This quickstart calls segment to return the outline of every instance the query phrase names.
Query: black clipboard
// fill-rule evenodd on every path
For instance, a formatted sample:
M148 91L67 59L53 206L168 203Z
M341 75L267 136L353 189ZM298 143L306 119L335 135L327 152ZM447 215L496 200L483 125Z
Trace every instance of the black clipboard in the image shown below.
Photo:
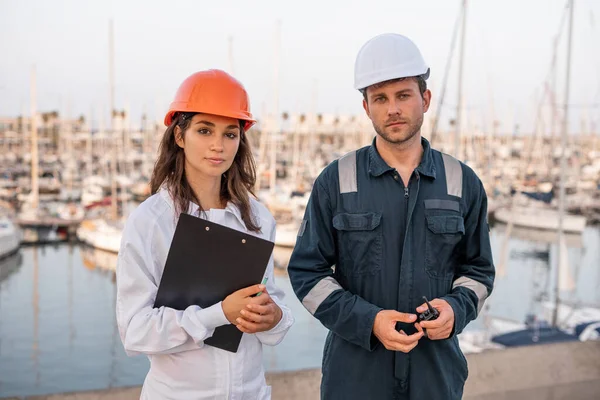
M274 247L274 243L258 237L187 214L182 213L178 221L154 304L155 309L164 306L179 310L184 310L191 305L197 305L203 308L209 307L223 300L230 294L238 290L261 282ZM213 336L205 340L205 344L220 348L231 352L237 352L243 333L232 324L216 327Z

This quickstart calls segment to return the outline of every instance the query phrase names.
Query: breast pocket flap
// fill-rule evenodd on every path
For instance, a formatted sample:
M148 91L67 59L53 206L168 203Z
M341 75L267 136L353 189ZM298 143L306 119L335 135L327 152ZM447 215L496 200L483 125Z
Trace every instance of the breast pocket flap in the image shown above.
M334 228L341 231L366 231L373 230L379 226L381 221L381 213L369 212L367 213L341 213L334 216L333 223Z
M464 218L460 216L450 215L445 215L441 216L439 215L437 216L427 216L427 225L430 230L434 233L439 234L453 234L458 233L465 234Z

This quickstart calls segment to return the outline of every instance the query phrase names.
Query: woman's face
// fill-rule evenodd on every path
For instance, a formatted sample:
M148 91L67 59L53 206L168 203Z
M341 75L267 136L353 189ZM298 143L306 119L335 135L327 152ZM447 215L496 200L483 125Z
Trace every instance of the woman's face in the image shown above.
M195 114L192 119L185 133L178 129L174 132L177 145L184 150L186 174L204 178L215 177L220 178L231 166L237 153L240 142L240 127L237 119L209 114Z

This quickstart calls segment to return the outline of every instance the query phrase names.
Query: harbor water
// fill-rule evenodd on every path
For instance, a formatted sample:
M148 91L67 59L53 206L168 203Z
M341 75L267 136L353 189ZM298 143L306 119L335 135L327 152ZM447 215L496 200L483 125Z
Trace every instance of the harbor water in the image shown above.
M32 395L138 385L142 383L149 366L146 357L126 357L116 327L114 306L116 291L114 269L117 256L72 243L37 247L24 247L15 255L0 261L0 397ZM541 302L552 299L553 294L557 246L534 240L511 238L507 247L507 262L503 273L498 274L493 295L487 302L486 315L522 322L529 313L538 313ZM283 342L277 347L264 347L264 365L267 372L320 367L326 329L305 310L294 295L284 268L291 251L276 249L275 259L281 270L275 281L287 293L286 302L293 311L296 321ZM600 307L600 229L587 227L582 237L568 248L570 269L576 286L572 291L561 293L561 300ZM492 243L496 264L503 246L504 230L497 226L492 229ZM481 317L467 329L483 329L485 318Z

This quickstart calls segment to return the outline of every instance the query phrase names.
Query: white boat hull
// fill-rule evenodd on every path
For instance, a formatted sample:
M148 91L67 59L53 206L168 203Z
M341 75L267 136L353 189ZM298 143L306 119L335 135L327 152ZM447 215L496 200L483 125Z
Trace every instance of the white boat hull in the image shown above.
M495 219L501 222L527 228L543 230L558 231L559 223L559 214L557 210L533 208L509 207L499 207L494 214ZM564 232L575 233L582 233L586 225L586 217L569 214L565 214L563 220L563 228Z
M21 239L21 235L19 230L12 222L12 221L5 217L0 217L0 259L8 256L16 252L19 248Z
M120 246L122 235L122 229L108 224L102 220L88 220L81 224L81 225L77 230L77 236L79 240L95 248L113 253L118 253Z

